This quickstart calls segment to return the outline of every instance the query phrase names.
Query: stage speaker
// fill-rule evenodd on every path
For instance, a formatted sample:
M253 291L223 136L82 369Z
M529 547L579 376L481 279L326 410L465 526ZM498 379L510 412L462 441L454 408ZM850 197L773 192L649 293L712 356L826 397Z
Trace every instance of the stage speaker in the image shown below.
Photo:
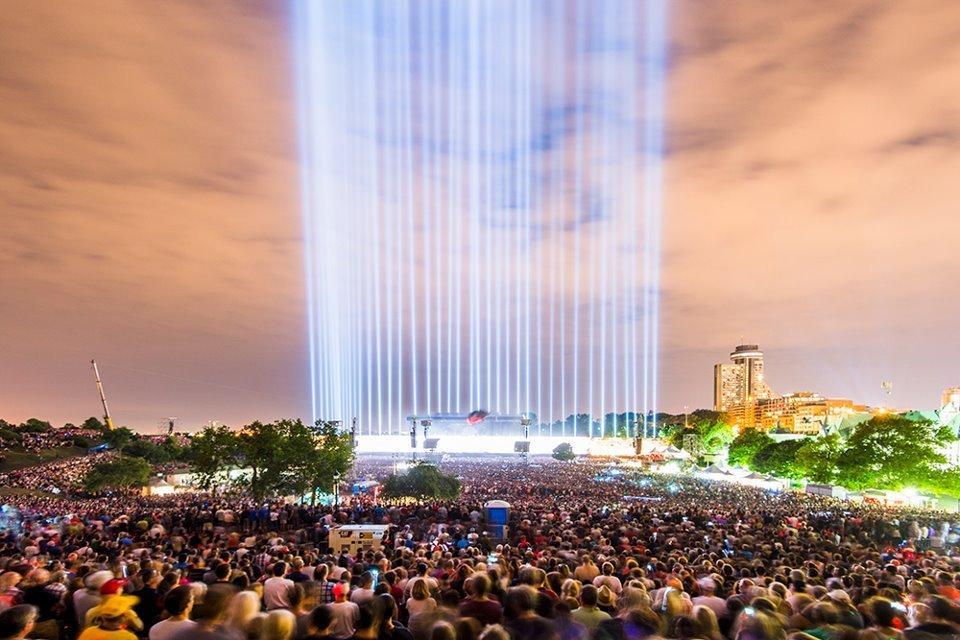
M525 440L523 441L515 441L514 448L515 453L529 453L530 449L530 442Z
M437 449L439 438L426 438L424 442L424 449L429 451L433 451Z

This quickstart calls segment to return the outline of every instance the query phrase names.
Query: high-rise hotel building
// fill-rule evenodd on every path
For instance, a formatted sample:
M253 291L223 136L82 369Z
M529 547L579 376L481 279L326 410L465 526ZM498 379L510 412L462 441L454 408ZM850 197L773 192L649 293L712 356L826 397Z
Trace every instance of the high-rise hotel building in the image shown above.
M764 380L764 365L763 354L757 345L738 345L730 355L732 363L722 363L714 366L714 407L716 411L728 411L732 408L772 397L773 393Z

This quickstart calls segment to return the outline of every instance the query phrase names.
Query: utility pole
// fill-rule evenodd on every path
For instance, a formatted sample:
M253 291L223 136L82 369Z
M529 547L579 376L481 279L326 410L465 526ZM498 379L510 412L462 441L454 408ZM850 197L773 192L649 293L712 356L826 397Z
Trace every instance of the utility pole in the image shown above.
M110 416L104 391L97 364L94 358L90 360L95 376L96 385L98 390L104 413L104 422L108 430L109 429L113 429L113 424Z

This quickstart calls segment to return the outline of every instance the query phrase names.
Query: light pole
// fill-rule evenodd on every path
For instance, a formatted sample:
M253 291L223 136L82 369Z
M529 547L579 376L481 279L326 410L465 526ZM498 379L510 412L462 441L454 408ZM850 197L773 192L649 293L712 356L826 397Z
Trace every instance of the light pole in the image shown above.
M410 434L412 454L412 459L416 461L417 434L416 430L417 426L417 417L413 416L411 419L411 425Z
M523 415L520 419L520 423L524 430L524 439L529 441L529 429L533 421L527 415Z
M530 439L529 432L532 421L529 415L523 414L520 419L520 423L523 427L525 447L524 452L524 458L528 463L530 452Z
M635 455L641 455L642 449L642 442L641 427L642 413L634 419L634 443ZM645 430L645 423L643 427Z

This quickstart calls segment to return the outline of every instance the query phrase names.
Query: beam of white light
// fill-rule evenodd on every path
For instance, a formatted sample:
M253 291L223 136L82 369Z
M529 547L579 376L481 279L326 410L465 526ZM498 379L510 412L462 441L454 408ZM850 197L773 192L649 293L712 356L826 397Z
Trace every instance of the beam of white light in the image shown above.
M659 295L666 0L566 0L558 3L541 0L413 0L403 3L292 0L307 318L311 416L348 421L358 414L362 434L406 434L403 416L420 411L530 413L538 417L537 431L565 437L584 430L576 414L587 412L586 431L605 434L608 414L656 413L659 371Z

